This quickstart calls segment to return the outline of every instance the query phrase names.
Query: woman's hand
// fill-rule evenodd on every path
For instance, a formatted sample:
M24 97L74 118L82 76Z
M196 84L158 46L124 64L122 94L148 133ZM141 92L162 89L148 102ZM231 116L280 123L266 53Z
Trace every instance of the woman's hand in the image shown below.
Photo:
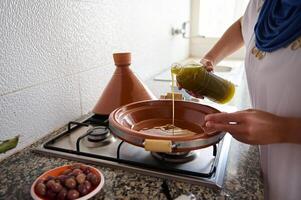
M250 109L250 110L241 111L233 113L224 113L210 114L205 116L205 129L224 131L229 132L233 137L242 142L249 144L262 144L281 143L285 142L294 143L301 143L301 134L300 119L296 118L287 118L278 116L270 113L257 110Z
M214 69L214 63L211 59L203 58L202 58L200 62L206 69L208 72L212 72Z

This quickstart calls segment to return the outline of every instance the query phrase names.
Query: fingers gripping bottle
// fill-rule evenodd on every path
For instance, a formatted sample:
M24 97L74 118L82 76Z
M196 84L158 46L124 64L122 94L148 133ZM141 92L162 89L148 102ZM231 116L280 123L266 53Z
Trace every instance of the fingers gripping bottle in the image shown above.
M192 92L195 94L204 96L215 102L222 104L229 102L233 97L235 92L235 88L234 84L212 73L207 71L204 67L197 63L191 63L183 66L179 64L174 64L171 69L172 74L176 75L176 79L178 83L182 88Z

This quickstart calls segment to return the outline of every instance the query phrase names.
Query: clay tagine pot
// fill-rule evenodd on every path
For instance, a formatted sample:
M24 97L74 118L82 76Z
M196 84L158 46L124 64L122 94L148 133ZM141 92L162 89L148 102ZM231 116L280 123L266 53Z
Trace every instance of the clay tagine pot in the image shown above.
M137 146L145 148L145 150L155 152L188 152L197 149L204 148L217 143L224 137L225 132L223 132L212 130L206 130L205 133L203 128L205 115L220 112L220 111L212 107L197 103L179 100L175 101L175 113L174 118L175 126L195 132L194 134L180 135L159 135L154 132L145 132L143 130L161 126L172 123L172 100L150 100L146 101L141 101L125 105L115 110L110 114L109 121L109 126L112 133L120 139Z
M145 100L150 100L155 99L155 97L130 68L131 60L131 53L114 53L113 57L116 67L115 71L111 79L106 87L103 92L97 103L92 111L93 113L101 115L109 115L112 111L121 106L134 102Z

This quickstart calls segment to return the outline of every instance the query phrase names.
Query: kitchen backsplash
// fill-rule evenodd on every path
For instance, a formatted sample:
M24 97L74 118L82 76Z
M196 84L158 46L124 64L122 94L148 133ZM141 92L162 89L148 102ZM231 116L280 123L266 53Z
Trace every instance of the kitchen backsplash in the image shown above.
M128 51L132 52L132 68L144 81L176 61L188 57L188 41L179 36L175 37L170 34L172 26L180 26L182 22L189 20L190 1L174 0L63 0L38 1L30 0L2 0L0 4L0 109L0 139L5 139L18 135L22 136L17 148L5 154L0 155L0 160L36 141L48 133L90 111L93 107L110 78L114 69L112 57L112 52Z

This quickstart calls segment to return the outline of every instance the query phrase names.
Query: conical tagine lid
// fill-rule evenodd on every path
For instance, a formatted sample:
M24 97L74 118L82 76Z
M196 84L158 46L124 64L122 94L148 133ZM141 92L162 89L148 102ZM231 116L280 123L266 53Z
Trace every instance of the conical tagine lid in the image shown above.
M103 115L109 115L112 111L121 106L127 104L134 102L145 100L151 100L156 98L147 88L136 76L133 72L129 67L131 63L131 53L114 53L113 56L116 67L115 71L111 79L102 94L94 108L92 113Z

